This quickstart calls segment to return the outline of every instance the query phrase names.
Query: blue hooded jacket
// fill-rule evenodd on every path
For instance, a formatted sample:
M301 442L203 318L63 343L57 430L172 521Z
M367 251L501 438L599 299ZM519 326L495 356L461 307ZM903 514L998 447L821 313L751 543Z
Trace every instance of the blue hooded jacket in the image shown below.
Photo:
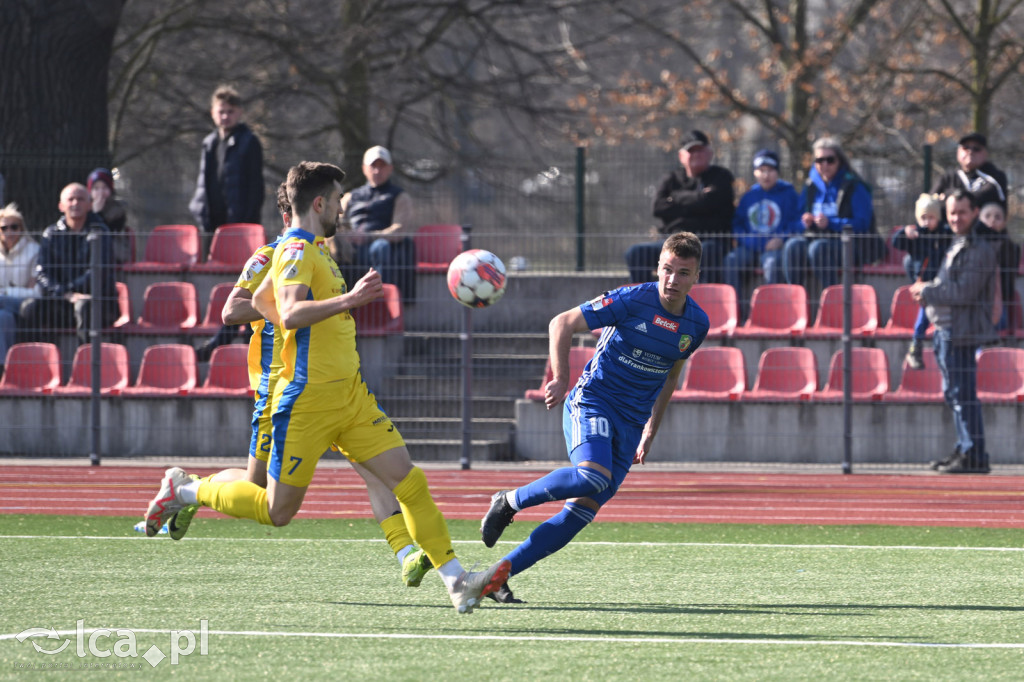
M826 215L829 219L827 232L836 235L842 232L844 225L850 225L854 233L862 234L872 232L873 214L872 197L867 185L847 166L843 165L838 171L832 181L826 184L816 167L812 167L807 181L800 197L800 204L804 212ZM809 231L809 236L813 236L813 232Z
M797 194L792 184L783 180L778 180L771 190L764 190L760 184L756 184L742 196L734 214L732 227L733 235L738 244L756 252L762 252L769 240L775 237L783 237L802 232L802 227Z

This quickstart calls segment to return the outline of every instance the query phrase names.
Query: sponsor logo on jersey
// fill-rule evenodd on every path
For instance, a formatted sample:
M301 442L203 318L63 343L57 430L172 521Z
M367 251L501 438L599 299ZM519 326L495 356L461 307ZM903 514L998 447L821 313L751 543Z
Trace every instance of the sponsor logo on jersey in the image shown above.
M244 276L245 281L250 281L270 262L270 258L265 254L261 253L257 253L252 256L247 264Z
M693 341L692 337L688 335L682 335L679 339L679 348L680 352L685 352L691 345Z
M302 260L304 256L305 241L299 240L295 241L290 241L284 245L284 252L282 256L282 260Z
M610 297L600 296L590 301L590 303L592 310L599 310L611 304L612 300Z
M645 322L640 323L634 327L634 329L642 333L647 333L647 327Z
M672 332L678 332L679 328L679 323L665 318L659 315L656 315L653 321L654 324Z

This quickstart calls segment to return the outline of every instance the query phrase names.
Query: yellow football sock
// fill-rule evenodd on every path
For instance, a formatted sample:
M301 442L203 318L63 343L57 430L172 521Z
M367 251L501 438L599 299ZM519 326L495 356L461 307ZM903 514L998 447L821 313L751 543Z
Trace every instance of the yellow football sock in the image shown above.
M200 484L197 494L197 501L201 504L233 517L244 518L254 520L264 525L273 525L270 517L266 489L246 480L237 480L226 482L220 482L204 479Z
M385 535L385 539L396 555L404 547L415 544L407 528L403 514L397 513L379 523Z
M445 519L431 497L424 472L418 467L414 466L411 472L395 487L393 491L402 509L405 521L412 538L426 553L435 567L440 567L455 557Z

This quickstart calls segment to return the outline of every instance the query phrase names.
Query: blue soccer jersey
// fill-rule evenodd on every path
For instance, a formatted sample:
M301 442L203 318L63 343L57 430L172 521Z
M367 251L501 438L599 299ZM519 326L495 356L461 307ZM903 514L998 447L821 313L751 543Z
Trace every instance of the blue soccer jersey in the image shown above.
M596 352L570 395L570 400L579 392L594 396L609 405L615 405L622 419L638 424L645 424L669 372L677 361L688 358L703 342L709 330L708 316L689 296L682 313L677 316L667 312L660 302L657 282L651 282L617 289L581 305L580 310L591 329L605 328L597 344Z

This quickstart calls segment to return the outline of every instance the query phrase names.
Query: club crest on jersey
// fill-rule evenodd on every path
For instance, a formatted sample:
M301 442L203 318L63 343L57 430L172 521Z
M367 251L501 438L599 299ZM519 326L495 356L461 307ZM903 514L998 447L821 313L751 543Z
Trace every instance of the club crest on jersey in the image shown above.
M680 352L686 352L691 345L693 340L691 336L687 335L682 335L679 339L679 348Z
M252 256L247 264L244 274L244 278L246 281L250 281L270 262L270 258L265 254L261 253L257 253Z
M603 295L591 300L590 303L592 310L599 310L611 304L612 300L611 298Z
M678 332L679 328L679 323L663 317L659 315L655 315L653 322L656 325L673 332Z

